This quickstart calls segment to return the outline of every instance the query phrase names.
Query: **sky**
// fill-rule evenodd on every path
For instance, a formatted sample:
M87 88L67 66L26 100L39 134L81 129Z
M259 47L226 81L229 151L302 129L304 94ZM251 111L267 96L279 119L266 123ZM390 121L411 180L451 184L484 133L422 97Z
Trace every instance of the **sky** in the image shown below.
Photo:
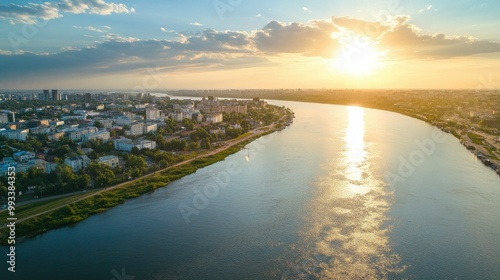
M157 89L235 89L310 88L465 89L499 89L500 80L500 0L475 1L384 0L325 1L315 0L144 0L140 1L120 0L80 0L10 1L0 3L0 89L118 89L147 92Z

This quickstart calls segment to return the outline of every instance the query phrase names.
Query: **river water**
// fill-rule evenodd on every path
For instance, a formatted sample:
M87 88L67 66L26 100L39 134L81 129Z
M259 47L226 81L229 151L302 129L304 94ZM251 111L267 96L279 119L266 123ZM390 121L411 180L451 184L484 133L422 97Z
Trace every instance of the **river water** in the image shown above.
M17 246L16 274L8 273L6 263L0 274L2 279L313 279L500 279L500 177L484 166L455 139L420 121L390 112L342 106L273 101L271 103L291 107L297 115L294 124L282 131L263 137L225 160L210 166L154 192L129 201L124 204L72 226L58 229L25 241ZM2 248L3 259L7 259L6 250Z

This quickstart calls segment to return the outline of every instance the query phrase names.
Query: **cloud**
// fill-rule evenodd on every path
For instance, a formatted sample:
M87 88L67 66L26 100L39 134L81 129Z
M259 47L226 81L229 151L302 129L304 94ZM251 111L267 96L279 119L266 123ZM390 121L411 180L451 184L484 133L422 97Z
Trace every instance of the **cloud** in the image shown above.
M417 12L419 14L423 12L428 11L432 9L432 5L429 5L425 6L425 8L421 9Z
M261 51L271 53L302 53L309 56L313 55L320 56L330 56L333 49L337 47L337 42L331 38L331 33L337 30L337 28L332 21L312 21L307 24L299 23L281 23L277 21L271 21L261 30L255 33L253 40L257 48Z
M87 30L95 32L102 33L108 32L111 28L108 26L104 26L101 28L99 28L91 26L81 27L77 26L73 26L74 28L79 29Z
M198 22L193 22L191 23L190 24L190 25L195 26L202 26L204 25Z
M256 57L251 45L250 34L244 32L206 30L196 36L186 37L182 40L140 40L133 38L126 38L110 33L103 35L108 40L91 47L78 49L68 48L64 51L57 53L40 55L32 53L13 54L9 52L0 52L0 82L15 78L22 79L30 77L76 75L97 75L101 73L125 73L131 71L140 71L152 65L157 65L165 71L177 71L195 67L227 68L264 63L267 59L260 57ZM39 70L39 66L43 65L43 74Z
M165 33L176 33L176 31L174 30L169 30L169 29L165 27L161 27L160 30Z
M448 36L444 34L422 34L422 31L416 26L407 23L409 17L405 17L405 21L401 21L383 36L380 41L381 45L391 50L392 53L400 57L408 57L428 59L442 59L480 54L500 52L500 43L488 41L479 40L469 36L460 35L458 36Z
M263 17L262 16L262 15L260 13L255 16L257 18Z
M310 8L306 7L302 7L302 10L306 12L312 12Z
M386 51L389 59L394 60L417 59L421 60L434 59L443 59L489 53L500 53L500 43L479 40L468 36L451 36L443 34L426 34L415 26L408 23L409 16L397 16L390 21L382 22L371 22L353 18L339 17L323 20L315 20L304 23L298 22L284 23L276 21L271 21L261 29L248 32L227 30L223 31L208 29L194 34L179 34L178 39L164 40L141 40L108 32L110 28L89 26L76 28L95 31L105 40L92 46L79 49L69 48L58 53L48 54L37 54L25 52L15 53L0 50L0 84L15 80L26 80L43 77L100 75L105 72L115 74L140 72L153 65L158 65L162 73L197 69L201 70L212 69L233 69L272 65L276 58L283 56L333 58L342 51L342 36L357 34L364 37L369 37L375 47L381 51ZM162 32L170 32L166 27L159 27ZM44 70L40 71L41 64Z
M64 13L79 14L86 13L90 14L107 15L115 13L134 13L136 9L132 8L129 9L125 4L108 3L103 0L63 0L59 2L44 2L43 4L29 3L25 5L12 4L6 5L0 5L0 19L7 20L13 24L22 23L29 24L33 24L40 20L50 20L62 17Z
M47 2L42 4L38 4L30 3L26 5L18 5L14 4L4 5L0 5L0 19L5 20L9 20L12 24L19 23L34 24L38 19L45 20L49 20L61 17L63 16L60 13L58 8Z

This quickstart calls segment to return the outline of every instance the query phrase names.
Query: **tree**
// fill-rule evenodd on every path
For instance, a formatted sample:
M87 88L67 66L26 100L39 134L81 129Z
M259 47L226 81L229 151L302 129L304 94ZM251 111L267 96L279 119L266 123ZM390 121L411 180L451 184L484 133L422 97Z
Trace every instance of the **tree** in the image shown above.
M113 179L115 175L114 173L108 165L92 162L87 169L87 171L91 178L93 179L94 183L94 187L98 188L102 188L108 186Z
M139 177L143 174L146 169L147 165L146 162L143 157L140 156L130 155L126 161L126 168L131 171L130 172L131 176L135 178Z
M71 188L74 186L75 181L76 177L71 167L65 164L60 164L56 169L56 173L58 180L59 184L61 185L63 189L63 194L64 192L66 187Z
M99 121L95 121L94 123L94 127L98 128L99 129L105 128L104 127L104 125Z
M211 144L209 139L207 138L203 138L201 141L201 142L200 146L204 149L208 149L207 150L211 148Z
M89 175L84 173L84 174L79 175L76 180L78 189L87 189L87 188L90 184L91 178Z
M189 145L189 150L193 151L197 151L200 147L199 143L197 142L190 142Z

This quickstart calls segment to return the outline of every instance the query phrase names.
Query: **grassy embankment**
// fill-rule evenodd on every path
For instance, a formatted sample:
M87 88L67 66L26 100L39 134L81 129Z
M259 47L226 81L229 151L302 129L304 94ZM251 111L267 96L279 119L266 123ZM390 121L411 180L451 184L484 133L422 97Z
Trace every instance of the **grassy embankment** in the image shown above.
M34 217L24 221L16 223L16 238L29 237L57 228L79 222L95 214L102 213L108 209L123 203L128 199L137 197L144 194L165 186L171 182L193 173L202 168L224 159L228 156L239 151L243 147L257 138L274 131L270 131L252 138L230 147L216 154L194 160L188 163L173 167L148 177L143 180L137 180L118 188L113 189L65 206L49 213ZM55 204L60 204L62 200L36 203L22 206L17 209L16 218L21 219L54 207ZM8 233L8 228L5 228L0 231L0 245L6 245ZM7 217L7 211L1 213L4 221Z

